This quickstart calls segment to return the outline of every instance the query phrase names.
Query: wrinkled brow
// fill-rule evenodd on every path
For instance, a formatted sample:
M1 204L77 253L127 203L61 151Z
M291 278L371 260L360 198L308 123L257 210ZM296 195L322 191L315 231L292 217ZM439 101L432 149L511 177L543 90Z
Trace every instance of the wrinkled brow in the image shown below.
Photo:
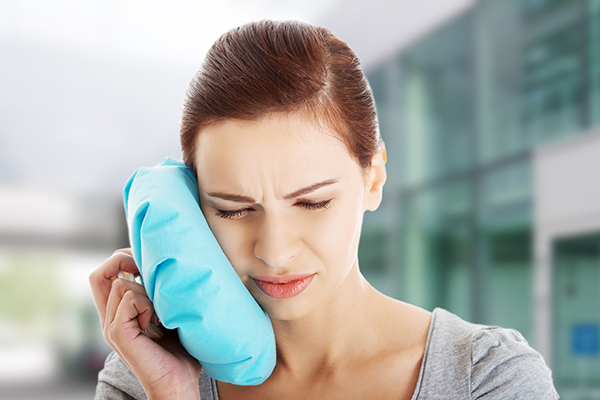
M338 179L331 179L325 181L319 182L300 189L284 196L283 195L283 199L287 200L299 197L305 195L314 191L322 187L330 185L338 182ZM242 203L256 203L256 200L250 197L241 195L234 194L223 192L211 192L206 194L211 197L215 197L230 201Z

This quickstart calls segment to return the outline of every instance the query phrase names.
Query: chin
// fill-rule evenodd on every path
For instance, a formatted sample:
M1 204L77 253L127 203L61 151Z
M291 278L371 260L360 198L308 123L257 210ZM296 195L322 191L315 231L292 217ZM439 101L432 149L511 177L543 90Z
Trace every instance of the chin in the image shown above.
M310 313L312 309L307 301L301 301L306 299L293 298L283 299L277 299L269 298L265 301L261 301L257 300L262 309L267 313L272 321L276 320L279 321L293 321L301 319Z

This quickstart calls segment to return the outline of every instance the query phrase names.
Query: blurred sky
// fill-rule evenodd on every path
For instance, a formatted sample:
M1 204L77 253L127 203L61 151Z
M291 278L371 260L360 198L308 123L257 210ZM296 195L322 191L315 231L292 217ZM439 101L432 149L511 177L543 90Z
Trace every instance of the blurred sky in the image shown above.
M119 194L129 174L138 166L155 164L166 155L179 158L178 125L184 91L211 43L226 30L252 20L263 19L299 19L328 27L355 49L366 68L470 5L470 0L383 1L329 0L282 1L268 0L183 1L97 0L2 0L0 6L0 187L34 188L41 191L102 196Z

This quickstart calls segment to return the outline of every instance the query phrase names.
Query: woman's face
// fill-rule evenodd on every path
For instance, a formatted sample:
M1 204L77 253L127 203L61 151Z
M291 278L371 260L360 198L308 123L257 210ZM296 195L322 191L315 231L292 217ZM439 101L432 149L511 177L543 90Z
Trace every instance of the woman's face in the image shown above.
M295 114L264 117L256 122L230 120L204 129L199 137L196 160L201 208L214 235L239 276L252 295L271 317L283 320L297 319L332 298L353 269L358 269L357 254L363 213L366 209L376 209L381 198L381 188L373 189L372 174L365 175L362 169L349 154L344 144L304 118Z

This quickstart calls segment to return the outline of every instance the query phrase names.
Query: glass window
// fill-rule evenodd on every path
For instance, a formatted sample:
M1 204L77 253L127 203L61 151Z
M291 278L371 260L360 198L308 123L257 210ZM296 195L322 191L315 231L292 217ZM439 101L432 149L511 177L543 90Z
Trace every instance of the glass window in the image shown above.
M435 307L443 307L467 319L471 317L471 308L472 304L470 272L471 265L470 250L472 246L471 223L471 186L466 179L429 189L420 191L406 197L403 202L402 215L402 276L401 282L404 286L402 291L404 300L431 310Z
M578 133L585 125L584 81L585 79L582 48L583 40L583 31L579 14L575 14L574 22L547 33L540 34L536 32L532 39L525 46L523 52L522 71L523 129L529 131L529 136L537 143L543 142L557 136Z
M600 125L600 1L594 0L588 0L588 25L589 71L590 78L589 105L590 124L594 126Z
M433 34L403 55L400 62L400 103L401 139L402 181L404 185L410 186L467 169L471 164L470 139L472 135L473 107L473 59L472 55L473 21L473 14L468 12Z
M586 70L584 17L582 0L568 1L544 0L488 0L482 2L478 16L477 61L479 80L477 86L478 104L481 108L478 113L478 141L479 161L483 163L527 150L533 146L560 136L579 133L588 123L586 116Z
M569 1L557 0L523 0L522 3L523 16L527 22L533 22L541 19L548 18L554 12L562 7L568 6ZM571 3L574 0L570 0Z
M531 252L532 240L532 211L531 198L532 180L529 159L491 170L482 176L479 192L480 197L479 228L481 233L478 251L483 272L481 301L484 305L480 322L518 329L526 338L531 339L533 331L532 272L532 256Z
M476 124L477 160L479 164L485 164L496 159L516 154L529 148L531 140L522 129L520 120L521 106L521 72L520 67L522 32L522 26L517 22L520 20L519 5L515 0L506 0L500 1L488 0L479 2L477 18L476 49L477 82L474 88L477 97Z

